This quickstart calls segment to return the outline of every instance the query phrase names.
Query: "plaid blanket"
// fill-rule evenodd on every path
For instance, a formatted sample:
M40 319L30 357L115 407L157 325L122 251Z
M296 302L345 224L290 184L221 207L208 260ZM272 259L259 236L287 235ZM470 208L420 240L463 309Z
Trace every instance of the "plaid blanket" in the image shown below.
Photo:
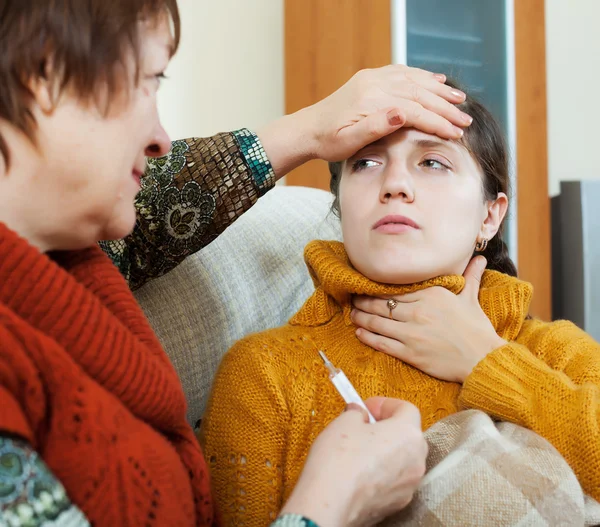
M395 526L478 526L587 526L600 525L600 504L585 495L573 471L551 444L535 433L512 423L496 422L480 411L470 410L455 414L437 423L426 432L430 450L427 462L427 473L410 506L399 514L391 517L383 523L386 527Z

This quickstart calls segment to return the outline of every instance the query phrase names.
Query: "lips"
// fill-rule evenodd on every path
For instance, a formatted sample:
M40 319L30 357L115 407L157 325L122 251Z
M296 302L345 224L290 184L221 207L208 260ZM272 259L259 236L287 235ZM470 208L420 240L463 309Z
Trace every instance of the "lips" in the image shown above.
M419 225L411 219L407 217L399 215L388 215L376 222L373 227L373 230L388 232L404 232L407 230L420 229Z

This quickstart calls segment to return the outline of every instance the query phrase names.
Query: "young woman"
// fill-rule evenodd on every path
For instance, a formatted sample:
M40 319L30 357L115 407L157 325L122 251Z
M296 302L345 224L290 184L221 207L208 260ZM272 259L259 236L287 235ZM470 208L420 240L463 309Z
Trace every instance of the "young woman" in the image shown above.
M424 429L460 409L473 408L531 429L551 442L572 467L586 493L600 499L600 345L568 321L548 323L527 316L533 287L517 278L501 236L508 205L508 157L500 129L484 106L469 98L460 107L474 118L461 141L444 140L414 129L403 129L366 147L342 163L331 164L334 207L341 217L344 243L319 241L308 244L304 256L317 290L286 326L246 337L231 349L219 369L200 436L210 464L219 505L230 524L262 525L277 512L294 487L312 442L344 406L317 351L323 351L335 366L343 370L364 399L379 393L408 400L420 409Z
M0 22L0 306L0 524L19 525L209 525L215 520L207 470L192 430L185 419L185 398L175 373L117 268L97 246L98 240L118 240L134 231L131 237L105 246L133 288L164 272L215 237L288 170L313 157L339 159L408 122L450 137L461 134L445 117L468 125L466 117L445 100L460 100L431 73L393 67L360 75L324 102L267 126L257 135L247 131L176 144L169 155L154 162L145 179L146 157L166 156L172 146L157 116L156 95L163 72L178 43L179 17L175 0L21 0L2 3ZM367 427L359 412L345 412L317 441L302 483L286 507L285 525L313 525L302 514L323 525L360 525L405 506L421 478L426 451L417 410L405 402L377 399L368 403L380 423ZM381 491L373 501L363 492L375 479ZM364 455L373 443L379 446L376 462ZM377 89L396 80L392 95ZM142 179L144 191L133 206ZM423 105L410 99L417 93ZM349 438L340 447L339 436Z

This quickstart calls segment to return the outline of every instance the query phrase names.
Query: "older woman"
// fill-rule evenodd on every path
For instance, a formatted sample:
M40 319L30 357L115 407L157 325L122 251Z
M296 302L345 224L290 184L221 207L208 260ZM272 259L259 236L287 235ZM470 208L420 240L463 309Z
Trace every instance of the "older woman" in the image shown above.
M463 102L465 94L444 84L445 76L401 66L391 66L360 72L338 91L315 105L271 123L256 133L244 129L207 138L192 138L175 142L163 158L149 157L147 170L141 181L141 191L136 198L137 222L133 233L124 239L100 244L129 281L131 289L136 289L148 280L166 273L187 257L211 242L274 185L276 181L293 169L312 159L341 160L351 155L363 146L404 126L417 128L444 138L462 137L463 129L453 124L468 126L473 119L448 102ZM170 148L163 144L147 154L155 156Z
M51 2L24 1L4 3L0 25L0 83L0 329L0 524L19 525L207 525L215 521L206 465L185 416L185 399L174 371L117 269L96 246L98 240L119 240L104 245L134 287L162 273L211 240L289 170L310 158L340 159L406 123L448 137L461 135L455 125L468 124L468 118L446 101L462 100L430 73L404 68L390 68L362 73L327 100L270 125L256 135L245 130L208 139L178 142L172 146L157 117L156 94L163 72L178 44L179 19L175 0L58 0ZM368 426L359 412L344 412L316 441L300 481L278 521L285 525L310 524L302 515L323 525L358 525L372 522L408 503L422 475L426 450L417 409L400 401L377 399L367 402L378 423ZM146 177L146 156L154 158ZM386 96L378 86L394 86Z

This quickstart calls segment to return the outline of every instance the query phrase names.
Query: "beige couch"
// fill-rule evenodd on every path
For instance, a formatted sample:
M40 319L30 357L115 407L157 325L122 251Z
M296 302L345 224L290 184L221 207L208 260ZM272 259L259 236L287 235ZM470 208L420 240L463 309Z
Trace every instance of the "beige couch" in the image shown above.
M331 196L328 192L308 188L278 186L265 196L213 243L188 259L171 273L146 285L137 292L136 296L179 374L188 402L188 420L193 426L201 418L216 369L223 355L235 341L247 334L282 325L294 314L313 291L313 286L303 261L303 248L312 239L341 239L339 220L330 212Z
M297 187L278 187L272 191L214 242L164 277L148 284L137 293L137 297L179 373L188 402L188 419L193 426L201 418L216 369L223 355L236 340L247 334L283 324L295 313L314 289L303 261L303 248L311 239L341 239L339 220L330 213L331 197L327 192ZM409 508L386 522L385 526L440 525L455 527L468 525L517 526L589 526L600 525L600 505L585 495L568 465L549 443L532 432L507 423L496 423L479 411L455 414L431 427L425 434L430 445L428 473Z

